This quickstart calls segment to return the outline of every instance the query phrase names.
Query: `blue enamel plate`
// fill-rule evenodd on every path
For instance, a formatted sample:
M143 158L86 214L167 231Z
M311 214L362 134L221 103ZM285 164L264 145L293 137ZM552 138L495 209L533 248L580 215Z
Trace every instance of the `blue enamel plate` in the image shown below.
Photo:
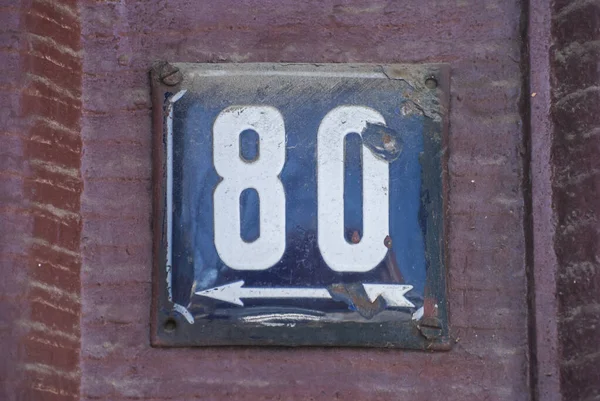
M448 344L444 257L445 145L449 74L446 65L428 65L179 64L168 65L171 80L160 79L166 65L160 64L152 72L155 125L155 296L153 341L158 345L354 345L444 349ZM173 73L181 78L173 86Z

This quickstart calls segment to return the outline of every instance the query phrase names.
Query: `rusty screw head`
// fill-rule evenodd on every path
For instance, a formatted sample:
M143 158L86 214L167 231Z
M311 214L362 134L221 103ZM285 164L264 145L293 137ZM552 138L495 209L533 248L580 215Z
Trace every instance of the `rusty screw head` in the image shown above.
M172 318L169 318L165 321L164 326L164 330L169 333L174 331L176 329L177 325L176 321Z
M179 69L171 64L167 62L162 62L156 67L157 73L158 71L159 78L164 84L170 86L174 86L180 83L183 79L183 75Z
M438 85L437 79L433 76L430 76L425 80L425 84L428 89L435 89Z

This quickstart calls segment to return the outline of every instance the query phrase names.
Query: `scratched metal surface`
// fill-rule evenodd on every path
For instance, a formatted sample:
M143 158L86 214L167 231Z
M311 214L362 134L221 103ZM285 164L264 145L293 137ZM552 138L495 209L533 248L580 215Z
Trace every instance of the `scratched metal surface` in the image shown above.
M166 121L167 113L172 113L172 213L170 221L160 208L155 210L163 224L158 246L157 280L155 338L156 345L215 345L238 344L275 345L359 345L422 348L445 348L447 329L445 294L443 199L444 160L443 153L448 78L443 66L295 65L233 65L225 66L185 64L176 66L183 72L183 82L174 86L166 86L153 77L154 98L163 99L160 121ZM285 165L279 176L285 191L286 248L282 257L272 268L259 271L232 270L219 256L214 241L213 192L221 179L213 166L212 126L218 114L227 107L235 105L269 105L281 111L285 124ZM371 152L389 163L389 237L380 239L388 248L386 256L374 269L363 273L336 272L327 265L320 252L317 237L317 131L325 114L340 105L362 105L376 110L385 118L386 127L371 124L361 133L347 135L345 142L344 181L344 234L348 242L355 242L362 237L362 152ZM244 299L244 307L195 294L200 291L240 281L248 288L327 288L332 299ZM243 191L240 197L240 237L250 242L261 234L258 219L258 193L252 189ZM413 287L405 296L415 307L390 307L381 296L372 303L363 288L362 283L407 284ZM240 155L250 161L260 152L255 131L245 131L240 138ZM165 254L168 247L164 228L169 222L172 226L172 269L168 269ZM164 180L157 184L164 199L168 194ZM165 141L167 123L155 129ZM229 73L230 70L252 72L252 76ZM184 94L175 102L168 101L178 94ZM166 152L163 145L156 152Z

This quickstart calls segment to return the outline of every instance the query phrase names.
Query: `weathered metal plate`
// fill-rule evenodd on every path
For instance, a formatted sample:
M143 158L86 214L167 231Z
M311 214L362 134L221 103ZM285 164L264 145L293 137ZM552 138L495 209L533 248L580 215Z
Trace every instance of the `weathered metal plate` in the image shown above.
M445 349L449 348L444 263L445 235L446 141L449 69L443 65L158 64L152 71L155 135L154 148L155 276L152 337L154 346L220 345L287 345L378 346L420 349Z

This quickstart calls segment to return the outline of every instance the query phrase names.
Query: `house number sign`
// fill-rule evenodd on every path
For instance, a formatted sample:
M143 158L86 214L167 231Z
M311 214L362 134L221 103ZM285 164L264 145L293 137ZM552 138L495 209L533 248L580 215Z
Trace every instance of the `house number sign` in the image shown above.
M172 64L160 62L152 70L154 138L154 282L152 340L156 346L262 345L377 346L422 349L445 349L449 348L445 283L445 256L446 148L449 71L446 65L286 64Z

